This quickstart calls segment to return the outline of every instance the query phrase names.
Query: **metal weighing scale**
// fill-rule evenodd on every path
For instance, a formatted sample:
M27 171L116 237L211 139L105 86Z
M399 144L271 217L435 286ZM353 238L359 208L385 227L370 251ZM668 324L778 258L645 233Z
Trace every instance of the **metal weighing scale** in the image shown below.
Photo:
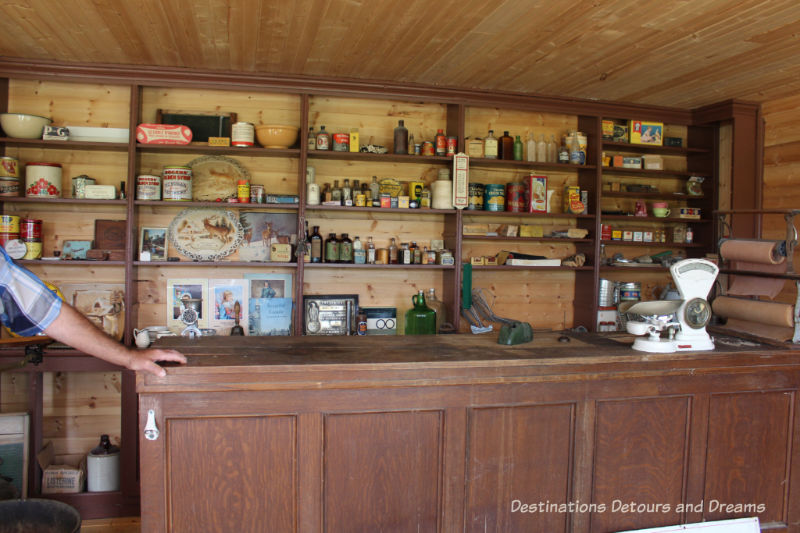
M710 320L712 312L707 297L716 279L719 269L714 263L704 259L691 258L677 262L669 268L681 299L677 300L665 300L636 303L626 311L631 314L636 314L642 317L643 321L627 321L626 326L627 331L635 335L648 335L636 339L633 344L633 349L653 353L669 353L677 351L689 351L714 350L714 342L705 329ZM661 333L667 329L667 338L662 338Z

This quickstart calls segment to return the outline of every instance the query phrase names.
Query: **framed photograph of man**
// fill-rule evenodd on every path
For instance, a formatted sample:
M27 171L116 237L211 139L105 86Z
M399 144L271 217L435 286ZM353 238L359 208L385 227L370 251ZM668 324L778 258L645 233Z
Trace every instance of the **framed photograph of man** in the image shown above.
M139 244L140 260L159 261L167 261L167 228L141 227ZM143 259L148 256L150 259Z
M253 274L245 274L244 277L248 282L249 288L248 298L293 298L292 285L292 274L262 273L255 273Z

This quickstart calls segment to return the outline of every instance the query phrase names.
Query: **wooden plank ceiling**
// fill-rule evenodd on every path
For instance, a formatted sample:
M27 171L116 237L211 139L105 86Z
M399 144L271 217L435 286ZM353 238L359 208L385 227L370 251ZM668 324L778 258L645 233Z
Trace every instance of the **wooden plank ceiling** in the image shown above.
M172 67L393 81L641 103L689 108L734 98L761 102L800 93L800 2L796 0L494 0L150 0L3 0L0 4L0 56L30 59Z

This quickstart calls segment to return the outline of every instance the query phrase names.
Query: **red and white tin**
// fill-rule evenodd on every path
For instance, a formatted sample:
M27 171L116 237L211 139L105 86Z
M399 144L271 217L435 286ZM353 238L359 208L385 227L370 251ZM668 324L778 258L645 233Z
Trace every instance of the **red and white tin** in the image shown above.
M231 142L232 146L243 147L250 147L254 146L254 126L252 123L244 122L237 122L232 125L231 138Z
M186 166L165 166L162 172L162 197L164 201L191 201L192 197L192 171L190 167Z
M161 200L161 177L156 175L138 175L136 181L136 200Z
M62 168L61 164L57 163L41 162L30 162L26 164L26 180L25 197L53 198L58 198L61 196Z

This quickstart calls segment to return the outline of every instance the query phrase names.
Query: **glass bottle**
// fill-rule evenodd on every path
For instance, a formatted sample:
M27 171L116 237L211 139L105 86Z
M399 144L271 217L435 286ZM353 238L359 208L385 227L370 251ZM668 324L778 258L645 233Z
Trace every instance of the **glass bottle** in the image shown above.
M331 187L329 183L325 183L321 194L323 202L327 202L332 200L332 191Z
M484 140L484 157L490 159L498 159L498 140L493 134L493 130L489 130L487 137Z
M346 178L344 181L344 184L342 188L341 199L341 204L347 206L353 206L353 201L352 188L351 188L349 179Z
M311 245L311 263L322 263L322 258L323 240L319 232L319 226L313 226L313 230L310 237Z
M569 155L569 162L572 164L581 164L581 152L577 134L573 133L570 138Z
M566 140L562 138L562 142L559 149L558 154L558 163L567 164L570 162L569 148L567 147Z
M368 236L367 246L366 253L366 260L367 264L375 264L375 247L372 236Z
M321 124L319 131L316 136L316 150L330 150L330 138L329 134L325 130L325 126Z
M431 208L431 192L428 187L424 187L421 193L419 201L419 207L427 209Z
M377 181L377 177L373 175L372 179L372 183L370 185L371 198L373 207L380 207L380 186Z
M315 135L314 130L313 126L309 127L309 131L307 139L308 149L309 150L315 150L316 148L316 133Z
M436 315L435 311L426 305L425 298L423 290L419 290L418 294L412 297L412 301L413 307L405 313L405 335L436 334Z
M413 252L413 263L416 264L422 264L422 249L418 246L416 242L412 242Z
M409 247L409 243L401 243L400 252L400 256L399 263L404 265L408 265L412 264L412 253Z
M445 156L446 154L447 142L446 137L444 134L443 129L439 128L437 131L434 144L435 148L435 156Z
M534 138L533 134L529 134L527 141L527 161L532 162L536 162L536 142Z
M437 334L441 329L442 324L446 321L446 312L444 302L436 297L434 288L429 288L426 304L436 312L436 330Z
M398 120L398 126L394 128L394 154L408 154L408 145L409 141L408 136L408 131L404 124L404 120Z
M354 237L353 244L353 262L356 264L366 264L366 252L364 249L363 244L358 235Z
M519 161L523 161L523 145L519 135L517 135L514 142L513 149L513 159Z
M509 131L504 131L504 135L499 138L498 158L505 160L513 160L513 156L514 154L513 149L514 139L509 135Z
M303 248L304 252L303 253L303 262L308 264L311 260L310 237L308 222L308 220L304 220L305 225L303 239L304 237Z
M407 154L410 155L414 155L415 153L415 142L413 133L409 134Z
M348 233L343 233L339 242L339 263L353 263L353 241L349 237Z
M334 202L338 202L341 206L342 194L342 190L339 185L339 181L334 179L334 183L332 189L331 196L331 200Z
M558 147L553 134L552 133L550 139L547 144L547 162L551 163L555 163L557 160L557 149Z
M390 241L389 252L389 264L398 264L398 248L396 242L396 240L393 236Z
M329 233L328 237L325 241L325 248L324 261L327 263L333 263L338 262L339 256L339 243L336 237L336 233Z
M540 134L540 140L537 144L537 162L547 162L547 146L544 134Z

